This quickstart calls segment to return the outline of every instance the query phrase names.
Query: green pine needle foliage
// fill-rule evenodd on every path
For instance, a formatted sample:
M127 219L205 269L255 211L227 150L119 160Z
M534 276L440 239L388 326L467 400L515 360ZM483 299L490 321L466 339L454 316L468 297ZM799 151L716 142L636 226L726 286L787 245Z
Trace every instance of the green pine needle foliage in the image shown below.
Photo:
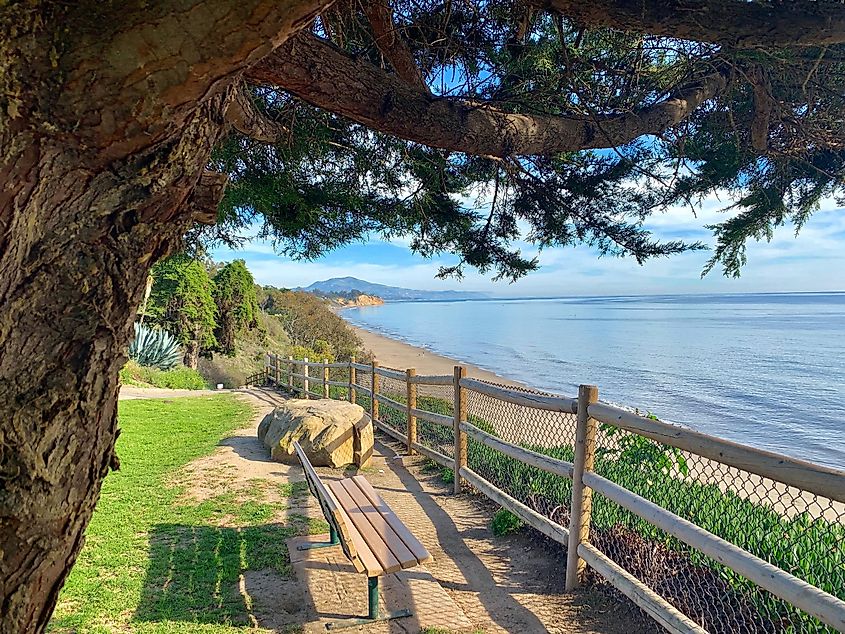
M225 265L214 277L214 294L219 316L216 333L220 350L225 354L234 355L237 333L257 328L259 310L254 280L243 260L236 260Z
M212 294L213 284L203 263L185 254L177 254L159 262L155 266L152 273L154 280L147 313L150 321L173 334L179 343L187 347L198 346L200 350L212 350L217 344L214 334L217 316L217 308Z

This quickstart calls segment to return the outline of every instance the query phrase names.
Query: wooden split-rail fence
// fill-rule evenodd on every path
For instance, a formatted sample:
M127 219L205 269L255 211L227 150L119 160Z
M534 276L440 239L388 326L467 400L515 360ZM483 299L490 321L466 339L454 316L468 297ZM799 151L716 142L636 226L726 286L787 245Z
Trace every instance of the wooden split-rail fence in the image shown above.
M764 616L748 621L759 631L845 631L845 588L837 587L845 577L845 567L813 578L817 585L801 577L800 566L785 570L763 547L749 550L696 523L695 516L670 510L601 473L596 462L629 454L642 462L660 446L659 460L670 460L656 472L673 486L686 485L718 497L720 491L733 506L780 514L786 523L799 515L830 529L822 534L830 549L845 549L845 472L719 438L599 401L597 387L581 384L576 399L469 378L464 367L456 366L452 375L417 375L414 369L400 370L381 367L378 362L315 362L268 354L263 381L304 398L341 398L365 403L375 427L403 444L408 453L418 453L453 471L455 494L470 486L549 538L567 547L565 589L570 590L582 583L588 566L670 632L707 632L709 607L655 588L600 549L592 519L595 493L624 510L636 521L645 522L710 565L744 580ZM568 523L555 521L553 512L541 512L531 495L516 494L482 476L483 464L468 465L468 442L503 455L513 462L570 482ZM566 444L566 459L550 455L550 449ZM769 615L771 606L786 606L787 616ZM440 444L420 438L420 425L429 429L427 439L440 438ZM738 598L737 620L748 606ZM447 402L449 407L432 407L431 402ZM393 419L379 412L380 408L392 411Z

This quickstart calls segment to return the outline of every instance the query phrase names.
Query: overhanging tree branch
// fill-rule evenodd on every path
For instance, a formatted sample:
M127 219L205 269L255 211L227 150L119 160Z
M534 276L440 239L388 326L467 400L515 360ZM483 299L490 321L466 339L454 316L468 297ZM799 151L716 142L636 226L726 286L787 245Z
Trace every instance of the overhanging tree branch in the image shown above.
M409 49L396 28L391 7L383 0L363 1L364 11L373 30L376 45L389 62L399 77L409 84L416 87L424 93L430 93L429 88Z
M268 143L277 143L290 136L290 130L280 123L269 118L258 110L246 86L241 85L236 90L234 95L227 108L225 115L226 121L243 134L257 141Z
M64 99L75 121L89 118L100 123L87 130L86 144L90 147L111 147L105 159L112 160L146 146L171 133L172 128L183 124L191 117L197 104L225 91L240 71L269 53L289 37L309 24L320 9L330 6L333 0L190 0L178 3L157 1L144 3L141 9L131 11L121 3L78 3L77 14L65 19L78 26L71 31L69 50L63 63L66 68L64 82L75 100ZM84 103L111 104L108 116L83 111ZM113 36L103 37L102 22L120 24L120 29ZM188 50L190 54L183 64L174 68L175 61L184 59ZM90 68L99 67L95 82Z
M489 105L431 96L364 60L358 59L309 33L301 33L246 72L248 81L283 89L316 106L347 117L370 128L429 146L484 156L546 155L569 151L613 147L627 143L643 135L659 134L684 120L703 103L715 96L727 86L727 79L721 73L715 72L664 100L633 112L592 118L508 113Z
M775 46L836 44L845 42L845 5L831 0L774 2L770 1L752 2L744 0L597 0L532 0L535 6L561 13L576 22L588 27L606 27L624 31L632 31L673 38L725 44L740 48Z

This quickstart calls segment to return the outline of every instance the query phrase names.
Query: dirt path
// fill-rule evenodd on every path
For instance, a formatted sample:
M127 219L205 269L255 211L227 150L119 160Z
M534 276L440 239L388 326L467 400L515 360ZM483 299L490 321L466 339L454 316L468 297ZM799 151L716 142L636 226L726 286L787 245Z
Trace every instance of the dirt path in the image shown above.
M424 471L422 459L399 458L390 446L378 441L373 462L363 473L435 557L426 567L478 630L485 632L517 632L521 634L545 632L598 632L616 634L652 631L652 626L627 604L599 590L563 593L565 557L561 549L530 532L496 539L489 528L494 507L478 496L467 495L453 496L439 479ZM256 415L250 425L223 440L216 452L189 465L184 475L190 481L189 494L202 500L225 491L245 490L263 480L271 491L302 480L301 468L271 462L255 434L258 421L284 398L267 390L253 389L236 391L256 407ZM319 615L300 581L271 571L245 573L240 592L249 598L254 624L272 631L287 632L291 627L314 621ZM319 519L319 510L310 496L296 499L277 519L285 522L284 514L296 513ZM349 597L336 595L329 610L342 614L348 612ZM405 631L399 626L379 624L360 630L370 632ZM338 470L318 469L325 478L343 477ZM320 596L320 614L326 613L326 597Z
M200 396L204 396L218 394L233 391L231 390L199 390L177 389L153 388L144 388L126 385L122 385L119 392L119 400L151 399Z

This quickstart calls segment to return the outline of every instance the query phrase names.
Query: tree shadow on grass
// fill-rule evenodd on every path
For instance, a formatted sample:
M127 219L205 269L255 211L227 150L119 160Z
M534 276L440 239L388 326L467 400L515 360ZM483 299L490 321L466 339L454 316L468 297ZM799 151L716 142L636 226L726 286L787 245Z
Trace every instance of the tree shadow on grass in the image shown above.
M292 586L290 559L285 542L302 528L288 524L273 524L239 527L193 526L178 524L161 524L154 527L150 536L150 556L140 602L134 617L135 622L155 622L172 621L196 623L284 627L302 621L306 608L301 598L280 604L272 616L273 623L267 623L266 615L257 614L254 600L250 593L250 584L284 586L289 579Z

